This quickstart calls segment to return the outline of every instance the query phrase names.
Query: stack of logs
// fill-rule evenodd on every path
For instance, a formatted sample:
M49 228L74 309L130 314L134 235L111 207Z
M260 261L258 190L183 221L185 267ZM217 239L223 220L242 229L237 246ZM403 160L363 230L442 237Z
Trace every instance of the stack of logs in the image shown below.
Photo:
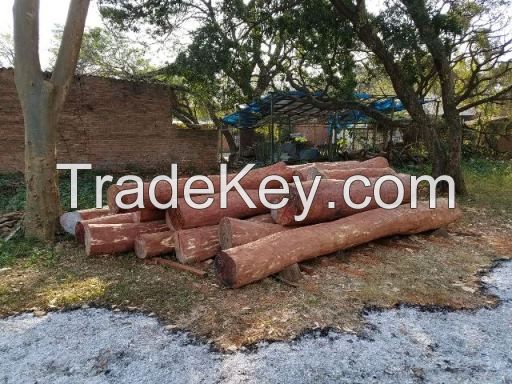
M61 223L65 230L75 235L78 242L84 244L87 255L92 256L133 251L139 258L204 275L204 271L189 265L214 259L217 276L228 287L237 288L278 273L282 276L293 276L299 269L298 263L385 237L418 233L443 227L457 220L461 214L458 209L448 209L447 200L439 199L436 209L430 209L426 203L420 202L415 210L406 205L410 198L410 176L394 172L385 158L379 157L362 162L352 161L328 163L315 163L293 166L280 163L251 171L239 182L256 206L250 209L236 190L227 193L227 208L220 209L220 179L219 175L209 176L216 192L211 195L194 196L192 199L197 205L212 197L213 202L208 208L199 210L189 207L184 198L184 188L187 178L180 178L177 184L178 206L164 211L157 209L149 200L149 183L144 184L144 209L120 210L115 201L118 194L125 205L135 203L137 195L133 193L134 184L112 185L108 190L108 207L70 212L61 216ZM373 188L378 178L385 175L394 175L402 181L405 189L403 205L391 210L378 207L373 194ZM269 210L259 199L258 188L262 180L268 175L279 175L289 183L288 203L282 208ZM357 210L349 206L343 197L343 187L346 179L354 175L361 175L370 178L371 186L365 186L360 182L353 183L350 190L351 201L358 204L371 197L370 203L366 208ZM309 194L314 185L313 180L317 175L321 178L308 214L303 221L297 222L294 217L303 211L301 193ZM385 181L379 190L383 203L394 203L399 192L394 181ZM161 182L156 185L155 196L160 203L168 202L172 196L172 187L167 183ZM275 180L267 184L266 188L282 188ZM158 257L173 253L178 262ZM275 196L270 201L277 203L284 196ZM303 191L294 184L294 180L300 180ZM194 188L202 188L201 181L195 181ZM228 180L235 176L229 175Z
M12 212L0 215L0 239L7 241L9 240L21 229L23 216L23 212Z

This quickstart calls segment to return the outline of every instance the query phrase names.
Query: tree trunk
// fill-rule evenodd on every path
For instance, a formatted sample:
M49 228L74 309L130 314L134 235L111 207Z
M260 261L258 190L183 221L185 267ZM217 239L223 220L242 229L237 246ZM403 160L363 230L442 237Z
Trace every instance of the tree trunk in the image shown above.
M203 227L180 230L175 232L175 246L176 258L182 263L187 264L204 261L215 257L221 249L222 235L220 235L221 231L219 225L212 225ZM249 225L254 225L275 226L275 224L269 224L271 221L271 215L263 215L255 216L243 221ZM254 239L262 237L264 235L253 238ZM246 242L249 239L245 238Z
M298 228L290 231L276 233L248 244L222 251L216 260L216 270L221 281L229 287L238 288L279 272L289 266L303 261L369 242L381 238L396 235L413 234L434 229L445 226L461 218L461 211L457 209L449 209L447 200L441 199L437 203L437 209L430 209L427 202L420 202L417 209L411 209L407 204L393 210L388 210L381 208L372 210L331 222Z
M207 198L212 198L214 202L207 208L198 210L189 206L183 198L178 199L178 204L177 208L170 208L167 212L166 220L169 224L169 227L176 230L193 228L214 225L218 224L223 217L245 218L271 212L268 208L263 205L259 198L259 190L245 190L245 191L256 207L251 209L245 202L237 191L231 191L227 193L226 208L220 208L220 194L196 196L192 201L199 203L205 202ZM271 201L271 196L266 198Z
M134 223L140 223L140 212L131 212L129 213L118 214L112 215L102 216L94 218L87 220L82 220L76 223L75 230L75 237L76 241L80 244L84 244L85 226L93 224L111 224Z
M175 239L175 235L174 231L164 231L166 232L149 233L141 234L136 237L134 245L134 250L137 257L143 259L149 258L169 253L174 250Z
M176 257L182 264L190 264L207 260L214 257L220 250L218 232L218 225L214 225L196 228L175 231L175 247Z
M252 220L242 220L234 218L224 217L219 224L218 235L221 249L223 250L239 246L259 239L268 235L290 229L277 224L275 224L256 222Z
M52 241L56 232L60 209L58 188L57 184L58 178L56 164L57 113L52 102L53 85L43 80L39 85L35 84L26 101L23 103L25 134L25 172L26 196L24 224L26 236L46 241Z
M111 214L110 210L107 208L102 208L98 209L94 208L93 209L89 209L67 212L61 215L60 219L60 223L63 229L70 234L75 235L75 227L78 222L88 220L99 217L107 216Z
M107 254L114 254L126 252L134 250L135 238L139 235L145 233L152 233L168 231L167 225L162 220L157 222L135 223L113 224L93 224L84 226L85 232L84 237L85 249L87 256L93 256Z
M24 222L26 236L46 241L53 241L57 227L57 222L60 211L58 188L57 184L56 155L57 125L59 114L67 95L78 59L85 22L90 0L71 0L61 44L53 73L50 80L45 79L41 70L39 56L39 0L16 0L13 9L15 56L15 81L23 112L25 131L25 152L26 210Z
M294 216L303 212L304 208L297 189L294 185L290 187L289 201L286 207L271 211L277 223L285 226L314 224L334 220L359 213L365 211L378 208L377 202L374 197L374 188L377 178L371 178L369 187L364 186L363 184L358 182L351 185L350 194L351 199L354 203L359 204L363 203L366 198L370 196L371 200L367 207L359 209L351 208L344 199L343 192L345 181L341 180L324 179L320 181L313 201L307 215L303 221L296 222ZM380 188L380 196L383 202L387 204L394 203L398 195L398 190L393 181L385 181ZM410 175L402 174L397 174L404 188L404 195L402 204L410 202L411 188ZM310 193L312 182L311 181L302 183L306 195ZM329 208L329 203L333 203L335 208ZM294 209L287 208L292 206Z

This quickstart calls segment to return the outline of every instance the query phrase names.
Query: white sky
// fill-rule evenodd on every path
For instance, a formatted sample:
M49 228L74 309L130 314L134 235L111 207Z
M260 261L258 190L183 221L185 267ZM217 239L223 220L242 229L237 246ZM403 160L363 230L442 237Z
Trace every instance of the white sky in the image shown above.
M49 51L52 45L53 33L56 25L64 26L70 1L71 0L40 0L40 24L39 29L40 35L39 48L41 65L43 69L48 69L50 56ZM156 42L143 34L129 34L130 38L142 40L147 43L152 43L148 57L151 63L156 65L164 63L170 53L168 49L163 49L164 45L160 42ZM0 0L0 34L7 33L12 35L13 29L13 18L12 11L14 0ZM98 8L96 0L91 0L91 3L86 21L86 28L99 27L104 26ZM165 43L165 47L169 48L173 41ZM183 43L183 37L181 39Z
M44 70L48 65L49 55L55 24L64 25L70 0L40 0L40 54L41 64ZM0 0L0 33L12 33L13 20L12 11L14 0ZM103 25L100 17L96 1L92 0L86 23L87 27L95 27Z

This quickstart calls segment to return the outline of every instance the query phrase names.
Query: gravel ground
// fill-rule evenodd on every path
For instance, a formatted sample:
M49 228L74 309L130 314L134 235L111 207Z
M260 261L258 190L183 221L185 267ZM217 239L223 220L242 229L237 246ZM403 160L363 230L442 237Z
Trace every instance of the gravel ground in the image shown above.
M366 315L367 327L361 336L335 333L309 335L288 343L262 343L253 351L240 351L233 353L216 353L208 344L196 341L187 334L166 331L155 319L142 315L113 312L101 309L89 309L50 314L41 318L26 314L0 321L0 383L127 383L349 383L377 382L382 383L415 383L419 382L444 383L512 383L512 263L508 262L498 267L484 280L491 292L499 296L503 302L498 308L455 312L430 312L411 308L374 312Z

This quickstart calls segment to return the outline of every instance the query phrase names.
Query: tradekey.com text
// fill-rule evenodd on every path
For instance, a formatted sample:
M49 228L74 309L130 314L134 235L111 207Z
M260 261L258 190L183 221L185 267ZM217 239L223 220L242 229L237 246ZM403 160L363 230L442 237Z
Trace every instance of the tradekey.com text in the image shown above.
M228 174L226 164L221 164L219 175L212 176L198 175L182 179L178 179L178 168L176 164L171 164L171 176L160 175L145 183L139 176L129 175L120 177L115 184L122 187L127 182L131 187L122 189L116 194L115 203L121 209L128 210L136 208L144 208L144 194L147 193L150 202L154 208L161 209L177 208L178 198L192 208L199 210L210 208L216 198L222 210L228 207L228 193L236 191L249 208L256 208L256 205L244 188L244 179L256 165L248 164L240 172ZM343 182L339 192L343 197L343 202L351 208L364 210L374 199L377 206L386 209L393 209L408 201L412 209L417 208L418 194L418 185L422 182L429 184L429 208L436 208L436 196L438 183L443 182L448 185L448 208L455 208L455 181L449 176L441 176L436 178L426 175L419 177L415 176L390 174L371 179L362 175L352 175ZM313 203L322 178L318 176L308 182L308 188L304 188L305 181L294 175L291 183L281 175L273 174L262 178L257 187L260 204L269 209L277 209L285 207L289 201L290 185L295 188L302 204L303 212L295 217L295 221L299 222L305 219ZM57 164L57 170L70 170L71 209L77 209L78 183L78 170L92 170L92 164ZM106 183L113 183L113 175L96 176L96 208L103 207L103 191ZM365 196L363 202L354 202L351 197L351 188L359 183L368 188L373 187L373 191ZM386 203L381 196L381 188L386 183L393 183L396 187L395 201ZM156 195L156 191L158 183L167 183L170 189L170 199L159 201ZM326 203L329 209L336 208L334 200ZM203 196L200 203L194 201L193 196ZM405 198L406 189L410 191L410 198ZM123 198L129 196L130 203L123 202ZM404 187L404 176L406 176L407 188ZM177 193L179 183L181 194ZM149 184L149 188L145 188L145 184ZM211 179L215 178L215 185Z

